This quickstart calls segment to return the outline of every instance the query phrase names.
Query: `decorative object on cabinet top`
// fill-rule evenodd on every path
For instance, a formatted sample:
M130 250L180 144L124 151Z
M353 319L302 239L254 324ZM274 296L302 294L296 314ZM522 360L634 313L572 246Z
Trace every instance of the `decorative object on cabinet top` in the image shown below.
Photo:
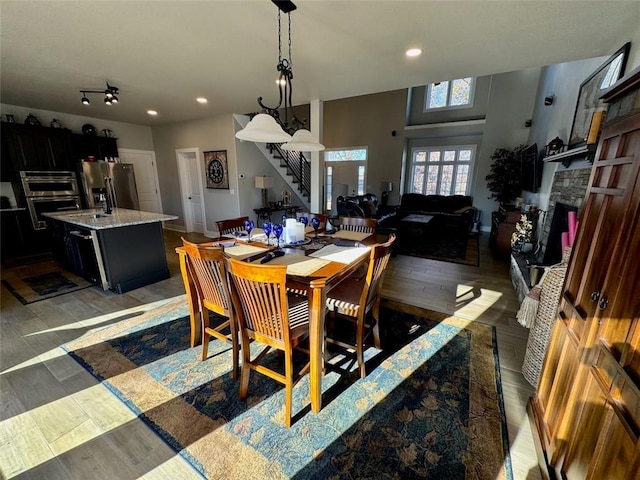
M35 115L29 113L25 120L25 125L30 126L41 126L40 122Z
M61 122L57 119L55 118L54 117L50 123L50 127L53 128L63 128L63 126Z
M95 126L92 125L87 123L82 126L82 133L86 135L96 135L97 131L95 127Z

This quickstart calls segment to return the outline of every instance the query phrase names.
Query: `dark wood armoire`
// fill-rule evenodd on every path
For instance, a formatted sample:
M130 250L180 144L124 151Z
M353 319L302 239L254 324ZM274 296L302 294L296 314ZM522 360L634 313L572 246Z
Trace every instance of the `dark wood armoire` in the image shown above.
M536 440L541 468L545 477L572 480L640 479L640 152L640 67L607 90L603 97L609 106L596 153L587 192L579 220L580 226L569 265L557 317L547 351L538 388L528 407Z

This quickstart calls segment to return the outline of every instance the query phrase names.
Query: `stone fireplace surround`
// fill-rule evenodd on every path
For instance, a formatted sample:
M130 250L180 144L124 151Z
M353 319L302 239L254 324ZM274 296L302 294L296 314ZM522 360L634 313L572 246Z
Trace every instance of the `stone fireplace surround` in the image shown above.
M544 223L539 240L542 246L540 257L546 259L545 256L548 241L554 216L555 208L557 202L576 207L580 211L587 189L591 172L591 168L586 168L567 170L557 170L554 176L550 192L547 214L544 218ZM561 252L558 259L552 263L557 263L561 257Z
M569 170L560 170L556 171L551 187L548 210L544 218L544 222L539 239L542 245L541 252L535 257L541 260L545 258L547 243L552 227L556 204L559 203L578 208L579 212L586 193L592 168L585 168ZM532 286L526 259L522 257L511 255L510 274L519 302L526 296ZM543 265L549 265L557 263L561 260L561 254L558 258L539 262Z

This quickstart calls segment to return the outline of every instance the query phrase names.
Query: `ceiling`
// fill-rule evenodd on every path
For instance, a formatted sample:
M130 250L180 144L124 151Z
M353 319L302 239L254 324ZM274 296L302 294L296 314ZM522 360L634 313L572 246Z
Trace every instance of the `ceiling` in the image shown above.
M210 116L259 110L255 99L262 95L266 104L276 103L277 9L269 0L151 1L12 2L0 1L1 30L0 99L2 103L147 125L182 122ZM297 9L291 14L294 83L293 104L302 104L314 99L329 100L398 89L447 79L496 73L611 54L629 40L640 23L640 1L403 1L350 1L296 0ZM80 89L103 89L106 81L120 88L119 104L106 107L100 95L92 95L90 107L80 104ZM413 60L404 56L405 49L418 46L424 53ZM197 104L196 96L208 97L208 105ZM148 108L160 112L156 118L145 114Z

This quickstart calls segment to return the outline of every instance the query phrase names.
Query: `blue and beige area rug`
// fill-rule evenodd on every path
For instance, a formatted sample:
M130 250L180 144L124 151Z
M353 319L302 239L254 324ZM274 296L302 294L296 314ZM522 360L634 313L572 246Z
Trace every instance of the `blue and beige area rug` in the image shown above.
M231 354L228 343L212 340L207 361L200 362L200 347L189 348L189 326L186 302L183 297L155 310L90 333L66 345L67 352L102 382L206 478L245 479L334 479L347 478L512 479L494 327L450 317L443 318L414 307L386 301L381 311L383 350L367 350L367 378L359 379L354 365L348 373L329 370L323 379L323 408L318 415L310 411L308 375L293 388L293 423L290 429L284 427L284 386L252 371L247 401L238 400L239 383L231 378ZM275 364L281 359L275 354L268 360Z

